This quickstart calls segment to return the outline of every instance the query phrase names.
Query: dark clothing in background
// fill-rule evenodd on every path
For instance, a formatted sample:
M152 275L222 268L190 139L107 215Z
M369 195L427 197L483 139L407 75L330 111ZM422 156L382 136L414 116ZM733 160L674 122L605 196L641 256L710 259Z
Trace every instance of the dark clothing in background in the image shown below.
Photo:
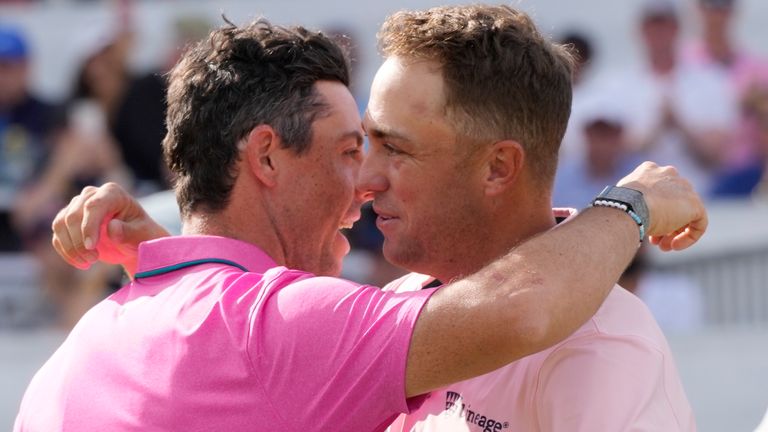
M158 73L153 73L133 80L130 84L114 121L113 132L122 154L123 160L135 176L138 188L141 189L143 184L149 183L155 189L168 189L168 182L163 168L164 164L162 157L162 141L166 133L165 122L166 100L166 83L162 75Z
M62 124L63 116L60 108L29 95L22 103L8 110L0 110L0 252L19 252L24 250L20 234L12 226L11 215L14 204L18 199L24 199L21 195L23 188L40 174L51 151L50 136Z

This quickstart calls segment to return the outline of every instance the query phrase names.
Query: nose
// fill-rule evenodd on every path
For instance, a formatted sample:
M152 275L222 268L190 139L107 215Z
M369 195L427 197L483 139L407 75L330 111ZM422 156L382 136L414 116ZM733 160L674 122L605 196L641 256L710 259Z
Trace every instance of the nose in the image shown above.
M359 201L361 205L369 201L373 200L374 196L373 192L370 191L365 189L360 188L358 183L355 190L357 202L358 201Z
M369 151L365 156L358 172L356 187L359 196L366 201L372 200L376 194L388 190L389 184L383 164L380 163L379 158L374 152Z

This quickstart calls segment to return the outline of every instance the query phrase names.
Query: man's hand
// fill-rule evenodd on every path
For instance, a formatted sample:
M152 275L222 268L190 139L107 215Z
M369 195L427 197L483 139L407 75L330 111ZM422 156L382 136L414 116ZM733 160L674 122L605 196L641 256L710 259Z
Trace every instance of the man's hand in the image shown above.
M116 183L107 183L98 188L91 186L84 188L80 195L75 196L68 206L59 211L52 225L53 235L52 243L57 252L70 264L81 269L89 268L96 261L122 265L131 276L135 271L138 246L140 242L170 235L169 233L148 216L140 204Z
M699 240L707 228L708 222L707 214L700 196L693 189L690 183L679 175L676 169L670 166L661 167L652 162L644 162L631 173L618 182L617 186L632 188L643 193L649 210L650 226L646 227L651 243L658 246L665 251L685 249Z

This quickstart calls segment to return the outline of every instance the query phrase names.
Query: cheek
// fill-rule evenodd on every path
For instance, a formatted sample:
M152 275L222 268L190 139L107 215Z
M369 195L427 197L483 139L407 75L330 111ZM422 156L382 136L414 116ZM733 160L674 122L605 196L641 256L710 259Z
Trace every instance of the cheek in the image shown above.
M355 189L356 172L350 167L337 164L327 164L325 169L319 170L322 174L317 180L312 193L320 202L321 208L333 214L335 218L347 211L354 197Z

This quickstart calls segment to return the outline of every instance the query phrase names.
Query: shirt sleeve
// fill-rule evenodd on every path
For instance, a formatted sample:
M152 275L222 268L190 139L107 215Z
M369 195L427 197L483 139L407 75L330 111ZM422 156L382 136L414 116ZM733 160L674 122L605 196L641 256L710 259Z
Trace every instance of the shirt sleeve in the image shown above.
M420 311L434 290L424 290L408 293L384 292L377 288L328 277L306 277L268 293L259 312L252 318L249 354L260 375L263 387L275 403L275 408L299 430L373 430L382 429L400 413L409 411L411 405L420 403L421 399L405 400L405 369L411 336Z
M613 432L626 431L643 432L664 431L671 432L694 431L694 427L687 401L674 401L668 395L667 386L678 384L665 382L665 359L662 353L646 341L635 337L607 337L603 335L598 338L590 337L579 338L555 350L548 358L541 369L535 407L540 431L596 432Z

